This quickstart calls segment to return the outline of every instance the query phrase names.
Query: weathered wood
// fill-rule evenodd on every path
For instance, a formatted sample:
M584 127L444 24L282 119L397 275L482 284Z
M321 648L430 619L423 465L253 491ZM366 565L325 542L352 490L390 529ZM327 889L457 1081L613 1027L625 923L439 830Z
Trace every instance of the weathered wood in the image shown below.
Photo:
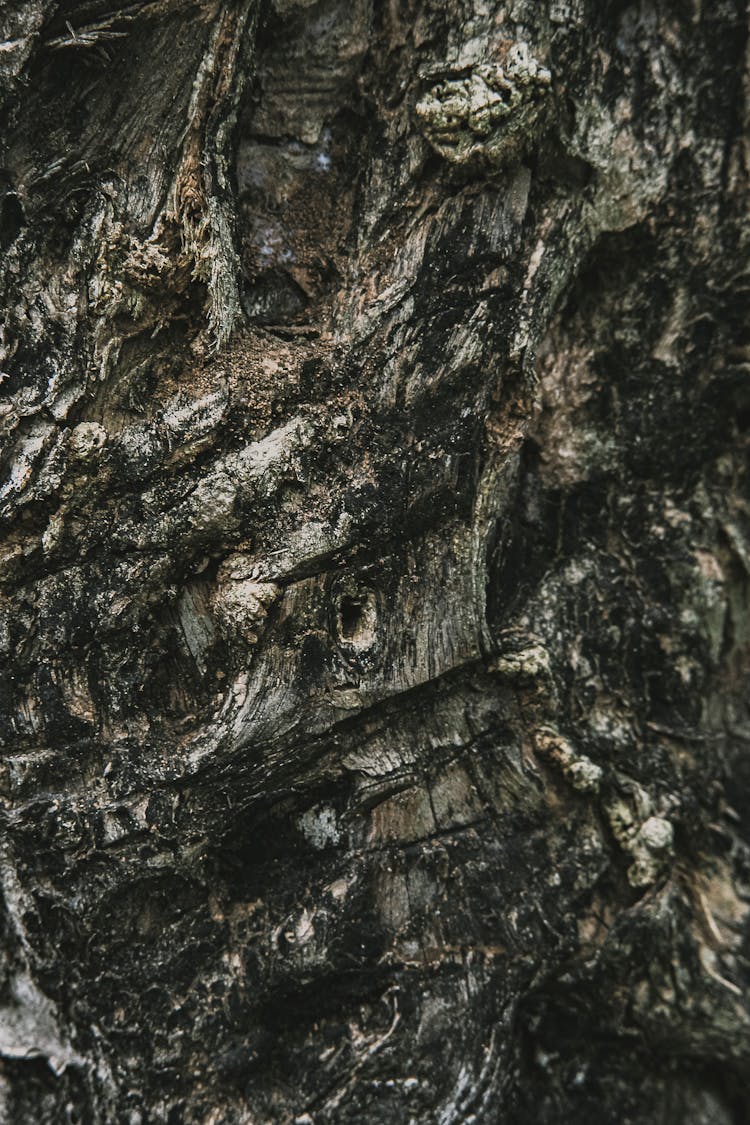
M738 1123L750 1115L748 657L748 242L747 13L739 1L301 0L107 3L13 0L0 12L2 324L0 430L1 845L0 1122L183 1123Z

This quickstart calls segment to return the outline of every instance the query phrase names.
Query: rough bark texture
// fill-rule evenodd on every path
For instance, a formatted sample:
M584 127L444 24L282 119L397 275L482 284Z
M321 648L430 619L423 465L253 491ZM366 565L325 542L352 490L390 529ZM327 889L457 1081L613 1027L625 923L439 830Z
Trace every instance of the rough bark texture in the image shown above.
M741 0L272 0L140 0L116 11L109 0L12 0L0 10L2 383L1 708L0 1121L7 1123L585 1123L740 1125L750 1117L750 720L746 709L750 543L746 455L749 416L747 14Z

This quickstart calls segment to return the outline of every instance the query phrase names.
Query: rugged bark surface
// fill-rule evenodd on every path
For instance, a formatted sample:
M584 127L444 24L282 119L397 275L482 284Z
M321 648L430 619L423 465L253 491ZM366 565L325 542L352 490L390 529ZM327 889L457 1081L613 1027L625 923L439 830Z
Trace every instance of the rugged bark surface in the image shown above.
M1 11L2 150L2 579L0 1117L3 1122L266 1122L741 1123L750 1116L748 650L748 298L746 12L739 0L508 0L227 0L137 2L14 0Z

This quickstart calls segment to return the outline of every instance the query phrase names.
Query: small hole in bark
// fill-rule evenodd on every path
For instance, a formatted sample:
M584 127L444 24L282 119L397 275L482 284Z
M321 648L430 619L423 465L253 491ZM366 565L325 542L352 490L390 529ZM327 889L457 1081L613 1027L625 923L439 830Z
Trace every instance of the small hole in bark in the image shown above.
M349 640L355 636L361 623L363 606L361 600L349 596L342 598L340 608L341 630L342 637Z
M342 641L350 645L362 648L371 647L375 640L376 612L374 598L370 592L360 594L342 596L339 605L339 634Z
M262 324L284 324L298 321L304 314L309 302L306 293L286 272L278 270L270 270L245 287L242 297L244 309L251 322Z

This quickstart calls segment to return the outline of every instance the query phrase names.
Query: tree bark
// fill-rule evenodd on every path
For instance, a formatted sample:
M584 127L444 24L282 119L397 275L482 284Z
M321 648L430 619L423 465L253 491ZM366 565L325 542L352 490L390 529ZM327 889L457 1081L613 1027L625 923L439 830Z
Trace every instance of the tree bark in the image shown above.
M750 897L748 377L748 13L740 0L194 0L141 0L116 10L108 0L11 0L0 13L2 380L0 814L0 1122L9 1123L568 1123L739 1125L750 1117Z

